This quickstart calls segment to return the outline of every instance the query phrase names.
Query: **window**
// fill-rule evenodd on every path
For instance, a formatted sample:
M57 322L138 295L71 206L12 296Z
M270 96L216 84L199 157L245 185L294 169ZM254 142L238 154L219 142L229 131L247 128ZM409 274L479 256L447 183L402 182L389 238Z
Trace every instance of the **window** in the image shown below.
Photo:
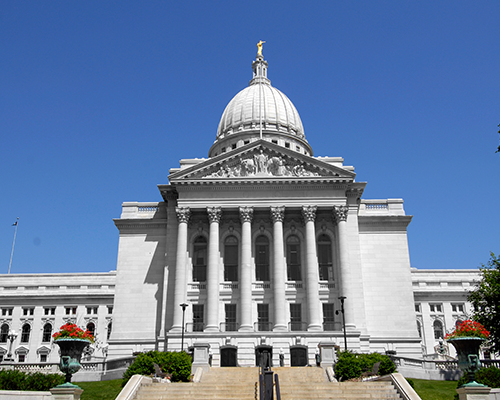
M47 362L47 354L40 354L40 362L44 363Z
M255 253L256 275L256 281L270 281L269 272L270 261L269 248L269 239L265 236L262 235L257 237L255 244Z
M269 305L267 304L257 304L258 320L258 331L270 331L269 316Z
M44 308L44 315L55 315L55 313L56 307L48 307Z
M420 303L415 303L415 312L417 313L421 313L421 307Z
M435 320L433 324L434 334L435 339L441 339L444 337L443 332L443 325L441 321L437 320Z
M21 343L25 343L29 342L30 337L31 327L30 325L26 323L26 324L23 325L21 335Z
M332 303L323 303L322 308L323 306L323 329L326 331L333 331L334 329L334 304Z
M96 306L87 306L86 309L87 314L94 314L94 315L98 314L98 307Z
M9 325L5 323L1 326L0 331L0 343L7 343L9 329Z
M196 332L202 332L204 328L204 305L195 305L197 304L193 305L193 331Z
M46 323L43 328L42 341L43 342L49 342L51 341L52 333L52 326L50 323Z
M238 242L237 238L233 236L226 237L224 248L224 281L238 281Z
M18 354L18 362L23 363L21 362L25 362L25 359L26 355L24 354Z
M107 312L108 314L112 314L113 312L113 306L107 306Z
M76 315L77 311L77 307L65 307L65 314L68 315Z
M452 304L452 311L455 312L464 313L464 304Z
M274 139L272 139L272 143L277 144L278 144L278 140Z
M237 146L235 142L234 145L233 143L231 147L233 148L231 149L236 149Z
M2 308L2 316L12 316L13 310L13 308Z
M289 142L285 142L285 146L286 148L290 148L290 143Z
M298 237L294 235L292 235L287 238L287 247L286 245L287 253L287 268L288 280L293 281L300 281L301 279L300 251L300 241Z
M95 336L95 332L96 328L95 324L93 322L89 322L86 327L86 330L90 332L93 336Z
M332 248L331 240L328 235L323 234L319 236L317 243L318 251L319 277L320 280L333 280Z
M431 304L429 305L430 307L430 311L432 312L436 312L441 313L442 311L442 305L440 304Z
M25 316L29 316L27 315L33 316L34 314L34 308L23 308L23 315Z
M194 243L193 256L193 282L206 282L207 258L207 242L206 237L200 236L195 239Z
M236 312L236 304L225 304L225 315L226 331L237 331Z
M300 331L302 327L301 308L301 304L290 304L290 325L291 331Z
M417 322L417 329L419 337L422 338L422 326L420 321L419 320L415 321Z
M112 329L112 322L111 320L108 324L107 331L107 339L108 341L111 335Z

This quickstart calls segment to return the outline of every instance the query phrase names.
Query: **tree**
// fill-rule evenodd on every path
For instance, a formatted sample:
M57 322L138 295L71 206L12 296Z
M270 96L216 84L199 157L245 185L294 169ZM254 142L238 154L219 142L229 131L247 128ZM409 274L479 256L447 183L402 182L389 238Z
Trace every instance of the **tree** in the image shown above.
M484 264L480 267L481 275L481 280L477 282L474 290L469 294L468 299L472 304L474 319L483 325L490 333L490 341L493 347L491 348L496 352L500 352L500 258L496 257L494 253L491 253L491 258L486 266Z

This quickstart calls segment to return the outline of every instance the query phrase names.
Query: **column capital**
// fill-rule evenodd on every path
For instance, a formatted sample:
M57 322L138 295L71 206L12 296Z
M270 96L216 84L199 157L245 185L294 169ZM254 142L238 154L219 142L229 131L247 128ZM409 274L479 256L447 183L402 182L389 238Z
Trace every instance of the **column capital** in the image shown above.
M178 220L179 223L188 223L191 215L191 212L189 207L176 207L176 213Z
M309 205L307 206L303 206L302 209L302 215L304 219L305 222L309 222L312 221L313 223L316 217L317 206L313 206Z
M348 206L334 206L333 210L333 214L335 219L337 223L343 221L344 223L347 219L348 211Z
M273 223L278 222L283 222L284 218L285 208L285 206L279 206L275 207L272 207L270 208L271 216Z
M251 222L253 218L253 207L239 207L239 214L241 222L242 223L247 222Z
M220 206L216 206L214 207L207 207L207 212L209 220L210 223L214 222L219 223L221 219L222 213L221 207Z

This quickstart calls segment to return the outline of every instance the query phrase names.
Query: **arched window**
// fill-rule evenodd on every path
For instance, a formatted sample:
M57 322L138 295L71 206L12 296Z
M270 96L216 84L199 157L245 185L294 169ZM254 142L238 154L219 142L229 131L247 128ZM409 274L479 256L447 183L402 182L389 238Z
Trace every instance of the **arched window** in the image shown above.
M317 244L317 252L319 268L319 280L333 280L333 275L332 252L332 247L331 240L329 236L325 234L321 234L318 239Z
M206 238L202 236L198 236L194 241L193 256L193 282L206 282L207 258L207 242Z
M258 236L255 242L255 253L256 275L256 281L270 281L269 272L270 261L269 246L269 240L266 236L260 235L262 236Z
M49 342L51 341L52 331L52 326L50 323L46 323L43 328L42 342Z
M109 340L112 330L112 322L111 320L108 324L107 335L107 340Z
M93 322L89 322L86 327L86 330L90 332L94 337L95 335L95 330L96 328L94 323Z
M441 339L444 337L443 330L443 325L441 321L437 320L435 320L433 324L434 334L435 339Z
M9 329L9 325L5 323L1 326L0 331L0 343L7 343Z
M30 337L31 327L30 325L26 323L26 324L23 325L21 335L21 343L25 343L29 342Z
M288 280L295 281L299 281L301 280L300 241L298 237L294 235L290 235L287 239L286 247L287 269Z
M224 281L238 281L238 242L237 238L233 236L230 236L226 238L224 246Z

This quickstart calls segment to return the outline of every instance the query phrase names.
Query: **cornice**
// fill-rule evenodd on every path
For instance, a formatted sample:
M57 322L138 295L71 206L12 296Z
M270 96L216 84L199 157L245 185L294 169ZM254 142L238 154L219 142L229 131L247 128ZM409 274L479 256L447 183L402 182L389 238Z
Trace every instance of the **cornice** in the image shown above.
M365 232L375 233L378 231L386 233L396 229L406 231L407 228L412 219L413 216L389 215L373 215L368 216L364 215L358 215L358 221L360 233Z
M132 229L149 229L147 230L156 229L164 229L167 225L167 219L113 219L115 225L119 230Z

